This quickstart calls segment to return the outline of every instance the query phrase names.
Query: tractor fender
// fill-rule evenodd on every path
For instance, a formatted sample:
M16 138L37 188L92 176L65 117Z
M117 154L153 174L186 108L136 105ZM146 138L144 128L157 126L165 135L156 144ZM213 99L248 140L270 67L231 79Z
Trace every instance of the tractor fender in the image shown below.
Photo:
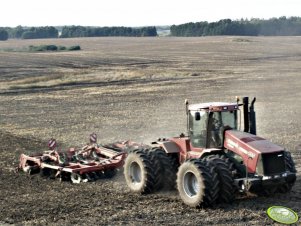
M181 149L175 142L171 141L166 141L162 142L152 142L153 145L160 147L167 153L178 153L182 150Z
M207 148L209 149L204 149L202 152L201 158L202 158L209 155L222 154L222 150L221 149L213 148Z

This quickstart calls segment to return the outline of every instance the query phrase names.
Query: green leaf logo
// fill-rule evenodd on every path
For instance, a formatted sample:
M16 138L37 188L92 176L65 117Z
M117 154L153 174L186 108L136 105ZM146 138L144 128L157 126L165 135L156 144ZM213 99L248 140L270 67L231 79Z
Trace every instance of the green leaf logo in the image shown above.
M271 206L267 211L268 216L275 221L284 224L292 224L297 222L298 220L298 216L294 211L289 208L281 206Z

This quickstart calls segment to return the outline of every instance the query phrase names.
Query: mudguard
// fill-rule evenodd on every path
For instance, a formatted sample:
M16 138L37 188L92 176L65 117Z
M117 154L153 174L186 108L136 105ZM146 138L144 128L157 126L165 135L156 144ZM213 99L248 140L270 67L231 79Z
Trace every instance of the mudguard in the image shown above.
M180 148L175 142L171 141L166 141L164 142L158 142L159 146L163 148L164 149L166 153L178 153L182 150Z

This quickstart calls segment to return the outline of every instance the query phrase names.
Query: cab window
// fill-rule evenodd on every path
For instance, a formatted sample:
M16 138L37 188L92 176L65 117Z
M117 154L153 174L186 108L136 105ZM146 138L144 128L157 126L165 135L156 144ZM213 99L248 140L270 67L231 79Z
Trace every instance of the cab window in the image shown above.
M207 127L208 117L208 113L207 113L204 111L197 112L200 114L200 118L198 121L196 117L195 118L196 111L190 111L189 114L189 133L191 140L191 144L195 147L206 147Z

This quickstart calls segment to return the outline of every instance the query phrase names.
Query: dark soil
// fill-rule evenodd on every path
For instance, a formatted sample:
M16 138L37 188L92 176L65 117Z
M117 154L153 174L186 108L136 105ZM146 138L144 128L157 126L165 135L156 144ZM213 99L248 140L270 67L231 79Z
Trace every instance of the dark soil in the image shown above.
M273 205L282 205L294 209L301 217L301 183L298 178L292 192L285 194L277 194L273 197L237 197L233 204L219 204L213 208L199 209L190 208L182 203L176 191L165 192L142 196L130 193L125 183L121 169L116 177L110 180L106 179L76 185L17 172L18 158L21 153L30 153L45 150L48 138L53 137L57 139L62 149L72 146L80 146L85 143L89 134L95 131L99 136L99 143L106 143L129 139L140 142L147 143L159 137L175 136L186 131L186 120L184 99L188 98L192 103L214 101L233 101L235 96L256 96L257 127L259 135L287 148L292 152L296 164L299 179L301 170L301 117L301 82L300 77L301 39L294 37L247 38L249 42L237 42L234 37L213 37L209 38L182 38L147 39L122 38L51 40L51 44L62 45L79 45L84 49L80 52L64 53L30 53L0 52L0 225L12 224L19 225L270 225L274 222L267 217L266 210ZM49 40L23 41L19 40L2 43L0 48L21 48L28 45L48 44Z

